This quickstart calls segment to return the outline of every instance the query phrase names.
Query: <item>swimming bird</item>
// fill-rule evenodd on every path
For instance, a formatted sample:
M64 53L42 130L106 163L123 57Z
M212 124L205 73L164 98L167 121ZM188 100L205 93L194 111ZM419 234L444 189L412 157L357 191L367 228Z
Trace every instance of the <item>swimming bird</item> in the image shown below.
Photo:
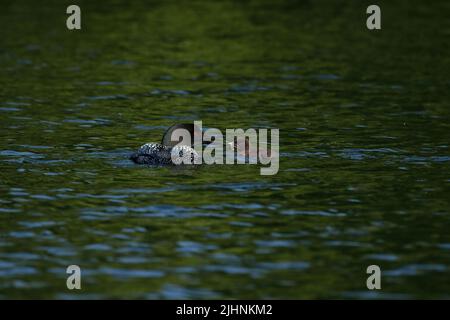
M138 164L157 165L169 165L192 164L199 158L198 153L193 149L194 143L194 132L201 134L201 130L193 124L176 124L167 129L163 136L161 143L147 143L143 145L134 153L130 157L131 160ZM175 130L180 130L179 133L190 133L190 141L186 141L181 138L177 141L172 140L172 135ZM174 162L172 159L172 153L176 157Z
M248 158L255 158L259 157L265 159L270 158L273 156L279 156L278 152L266 148L269 146L265 146L264 152L260 145L259 151L256 147L257 145L257 141L255 141L256 144L254 148L250 148L250 140L248 136L246 136L244 142L239 143L235 137L234 141L226 143L229 150L235 151L237 156Z

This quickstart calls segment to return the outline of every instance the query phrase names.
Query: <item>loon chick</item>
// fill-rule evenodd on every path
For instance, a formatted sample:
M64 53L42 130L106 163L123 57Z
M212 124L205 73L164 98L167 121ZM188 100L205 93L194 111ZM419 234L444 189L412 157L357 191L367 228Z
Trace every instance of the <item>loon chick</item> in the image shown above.
M199 128L193 124L178 124L170 127L164 134L161 143L146 143L139 148L137 152L133 153L130 157L131 160L138 164L157 165L170 165L189 164L193 164L199 157L198 153L193 149L194 141L194 132L200 132ZM191 139L190 143L177 141L173 141L171 138L173 132L178 129L189 132ZM178 157L172 162L172 153Z
M273 156L279 156L278 152L268 149L263 152L260 148L259 152L255 147L254 149L250 148L250 140L248 136L246 136L243 144L238 144L238 142L236 138L235 138L233 142L231 142L227 143L227 147L228 146L230 150L234 151L238 157L240 156L248 158L248 157L253 158L251 157L257 158L259 154L259 156L264 159L270 158Z

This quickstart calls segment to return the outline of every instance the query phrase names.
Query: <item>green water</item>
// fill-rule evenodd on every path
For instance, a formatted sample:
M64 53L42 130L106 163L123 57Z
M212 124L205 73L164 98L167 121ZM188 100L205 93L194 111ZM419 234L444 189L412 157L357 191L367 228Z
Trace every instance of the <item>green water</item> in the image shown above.
M368 31L366 25L368 1L152 1L75 1L82 9L82 31L69 31L66 27L66 7L74 1L41 1L3 0L0 5L0 298L436 298L450 298L450 151L450 78L450 3L446 1L376 1L382 10L382 31ZM128 155L144 142L159 141L165 129L175 123L202 120L205 127L226 128L280 128L280 170L275 176L260 176L260 165L204 166L195 169L139 166L128 161ZM66 288L66 267L74 263L82 268L82 291L71 291ZM382 269L382 291L368 291L366 268L374 263Z

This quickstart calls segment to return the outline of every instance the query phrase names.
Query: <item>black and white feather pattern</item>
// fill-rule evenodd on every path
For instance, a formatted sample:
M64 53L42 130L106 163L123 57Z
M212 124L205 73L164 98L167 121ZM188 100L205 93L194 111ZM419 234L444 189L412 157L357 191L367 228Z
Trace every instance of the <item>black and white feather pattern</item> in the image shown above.
M165 146L161 144L157 143L146 143L139 148L137 152L131 155L130 159L138 164L157 165L169 165L192 164L196 161L199 157L198 153L192 148L188 146L182 145L178 145L173 147ZM172 161L172 153L174 156L174 161Z

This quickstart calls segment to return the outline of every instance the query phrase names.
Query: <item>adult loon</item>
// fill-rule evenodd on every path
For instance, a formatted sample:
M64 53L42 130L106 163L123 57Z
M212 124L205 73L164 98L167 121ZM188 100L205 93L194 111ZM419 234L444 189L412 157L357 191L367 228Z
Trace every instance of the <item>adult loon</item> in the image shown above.
M194 141L194 132L201 130L193 124L176 124L167 129L163 136L161 143L147 143L143 145L134 153L130 157L131 160L138 164L157 165L170 165L189 164L193 164L199 157L198 153L193 149ZM185 130L190 133L191 141L189 142L184 142L180 143L181 137L179 141L173 141L171 138L173 132L178 129ZM175 161L172 161L172 152L177 156Z

